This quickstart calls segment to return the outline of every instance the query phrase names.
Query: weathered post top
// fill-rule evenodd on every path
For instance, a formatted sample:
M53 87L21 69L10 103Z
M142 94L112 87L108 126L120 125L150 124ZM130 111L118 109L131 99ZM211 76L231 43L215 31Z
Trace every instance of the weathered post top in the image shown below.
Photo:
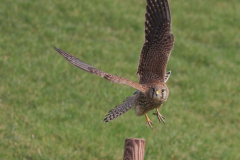
M124 151L123 160L144 160L145 143L145 139L135 138L127 138L126 140L125 138L125 142Z

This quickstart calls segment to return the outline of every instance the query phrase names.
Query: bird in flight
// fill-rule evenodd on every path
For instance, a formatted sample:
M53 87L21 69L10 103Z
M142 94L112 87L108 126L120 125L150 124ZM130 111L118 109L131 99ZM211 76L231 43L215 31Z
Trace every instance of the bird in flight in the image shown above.
M153 114L157 116L159 122L164 122L165 117L160 114L159 110L158 110L167 99L169 95L169 91L166 83L170 76L171 71L166 73L166 69L170 54L173 48L174 42L174 37L171 31L171 18L169 5L167 0L147 0L145 19L145 41L141 51L137 73L139 84L125 78L110 74L100 70L83 62L75 57L64 51L55 47L53 48L60 54L68 61L73 65L85 71L99 76L104 78L109 81L115 83L124 84L133 88L137 90L134 94L126 99L122 104L118 105L108 113L105 117L104 122L108 122L118 117L133 107L134 107L136 116L140 116L145 115L146 121L146 128L148 125L152 128L153 123L152 122L147 115L148 111L155 109L156 113Z

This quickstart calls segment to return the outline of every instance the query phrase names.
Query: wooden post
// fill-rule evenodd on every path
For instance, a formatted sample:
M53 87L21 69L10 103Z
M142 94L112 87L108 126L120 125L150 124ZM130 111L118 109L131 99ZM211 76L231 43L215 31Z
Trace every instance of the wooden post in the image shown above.
M125 138L125 142L124 151L123 160L144 160L145 143L145 139L133 138L127 138L126 140Z

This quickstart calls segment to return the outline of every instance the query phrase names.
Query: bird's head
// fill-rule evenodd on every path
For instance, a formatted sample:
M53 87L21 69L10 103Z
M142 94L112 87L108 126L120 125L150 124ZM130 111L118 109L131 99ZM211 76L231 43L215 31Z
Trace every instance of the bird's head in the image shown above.
M162 103L166 101L169 95L169 91L165 83L159 83L161 84L154 85L149 88L148 93L149 97L150 97L154 100L159 102L163 102Z

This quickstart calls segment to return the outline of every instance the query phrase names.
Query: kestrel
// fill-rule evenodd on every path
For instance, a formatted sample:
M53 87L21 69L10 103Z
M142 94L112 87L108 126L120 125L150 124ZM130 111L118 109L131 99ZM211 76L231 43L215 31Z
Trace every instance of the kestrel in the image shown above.
M139 82L140 83L136 83L125 78L110 74L93 67L85 63L66 52L65 52L55 47L53 48L58 52L67 60L73 65L83 70L96 75L102 77L111 82L116 83L124 84L134 88L137 90L132 96L127 98L123 103L117 106L109 112L105 117L104 122L108 122L118 117L133 107L134 107L136 116L140 116L145 115L146 119L146 128L148 124L152 129L152 124L153 124L147 115L148 111L155 109L156 113L153 114L157 116L159 122L164 122L165 117L161 115L158 110L167 99L169 95L169 91L166 84L165 84L170 76L171 72L170 71L166 73L166 69L170 54L173 48L174 42L174 37L171 31L171 18L169 5L167 0L147 0L145 19L145 42L143 45L140 56L138 69L137 74Z

